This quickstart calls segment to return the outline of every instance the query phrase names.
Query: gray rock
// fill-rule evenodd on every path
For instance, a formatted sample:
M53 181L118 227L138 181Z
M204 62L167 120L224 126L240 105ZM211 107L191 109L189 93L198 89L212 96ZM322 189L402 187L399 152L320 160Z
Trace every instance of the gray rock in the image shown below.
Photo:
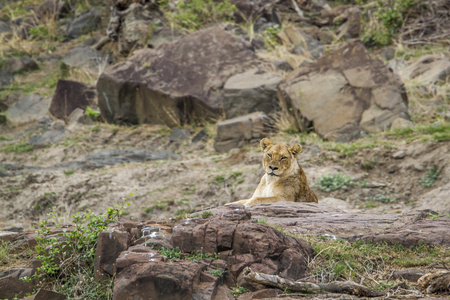
M208 139L208 134L206 130L207 129L202 129L192 138L192 142L195 143Z
M281 82L283 78L276 74L272 73L259 73L256 69L240 74L238 74L231 77L226 81L223 91L224 100L223 101L223 108L227 119L229 119L244 115L258 111L268 114L276 112L279 108L277 96L277 85Z
M291 73L279 86L279 95L282 108L294 118L296 127L303 132L313 128L321 136L329 140L344 142L357 138L364 132L373 133L380 132L390 127L393 121L398 118L409 119L407 97L402 83L399 77L380 61L371 59L361 41L355 40L323 57L316 62L305 65Z
M47 114L49 105L50 99L42 97L41 95L34 94L30 94L20 99L16 104L15 104L6 111L7 119L13 124L23 124L37 121L43 118Z
M437 55L430 55L422 57L406 67L399 70L399 74L403 80L409 80L413 79L418 82L425 84L428 83L445 82L449 78L450 74L450 59Z
M222 107L220 90L228 78L233 75L243 72L258 62L256 56L250 49L249 45L219 28L215 27L198 32L172 43L163 44L156 49L146 49L135 51L133 56L128 60L117 64L105 70L100 76L97 83L100 111L106 121L110 123L143 124L141 123L160 124L176 127L197 120L217 118Z
M406 156L406 152L402 150L396 152L391 156L395 159L402 159Z
M0 89L11 84L14 80L14 76L9 72L1 70L0 71Z
M395 130L396 129L403 129L413 127L415 126L415 124L409 120L407 120L403 118L397 118L392 122L391 127L391 129Z
M303 43L299 45L294 46L294 48L290 51L294 54L298 54L307 57L311 57L315 59L319 58L324 54L324 50L323 45L320 41L313 39L307 36L306 39L305 43Z
M4 33L9 33L11 32L11 28L10 28L9 24L1 20L0 21L0 35Z
M69 115L67 119L67 123L69 126L73 126L79 124L90 125L94 124L94 122L90 117L86 115L84 109L79 108L75 108L70 115Z
M90 9L83 12L70 22L67 26L67 37L70 39L76 38L84 34L86 34L94 30L99 26L101 22L101 18L99 12L95 7Z
M285 72L290 72L294 70L294 68L286 61L282 60L278 60L274 62L273 61L273 65L277 68L275 69Z
M61 142L63 141L65 137L64 132L63 130L52 129L50 130L45 132L44 134L40 135L32 135L29 140L29 144L33 145L37 147L43 147L56 143Z
M190 131L187 129L174 128L173 132L172 133L169 138L170 141L173 142L181 141L185 140L189 140L190 136Z
M2 61L1 60L1 65L2 69L8 72L15 73L39 69L39 67L37 63L32 59L28 57L15 57L13 58L9 58Z
M269 122L268 121L267 115L261 112L256 112L251 114L227 120L217 124L217 137L214 144L215 150L220 153L227 152L232 149L239 147L253 139L258 139L267 135L268 131L266 127Z
M279 36L285 44L290 44L294 46L291 51L292 53L304 56L309 59L312 58L317 59L324 54L324 48L322 42L321 42L314 38L309 34L301 31L299 28L293 27L287 27L284 31L279 34Z
M5 299L12 299L18 297L25 297L29 293L33 292L33 286L31 282L26 282L20 279L26 277L30 277L34 274L32 269L15 268L15 269L8 270L0 273L0 285L1 297Z
M77 68L84 67L90 68L94 70L99 70L99 67L104 67L102 66L108 65L112 62L112 58L109 56L87 46L80 46L69 50L69 51L62 61L65 64L73 68Z

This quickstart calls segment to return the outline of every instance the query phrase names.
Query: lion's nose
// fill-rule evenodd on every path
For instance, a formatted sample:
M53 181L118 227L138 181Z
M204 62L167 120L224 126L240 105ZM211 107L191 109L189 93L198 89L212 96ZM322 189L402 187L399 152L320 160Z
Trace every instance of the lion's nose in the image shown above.
M270 166L268 167L273 171L278 170L278 167Z

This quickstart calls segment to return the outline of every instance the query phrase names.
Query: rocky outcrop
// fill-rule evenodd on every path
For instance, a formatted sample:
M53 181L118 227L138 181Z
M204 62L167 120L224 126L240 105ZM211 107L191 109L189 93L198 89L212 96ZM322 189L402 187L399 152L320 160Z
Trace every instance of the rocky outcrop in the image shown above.
M13 73L24 72L32 70L36 70L39 69L38 63L29 57L16 57L14 58L9 58L2 61L0 61L1 68L6 71L9 72Z
M279 96L283 109L288 112L297 128L302 131L307 131L313 128L318 134L328 140L341 141L348 141L359 137L363 133L371 133L380 132L390 127L393 120L400 118L409 119L407 108L408 104L406 93L399 77L380 61L371 59L368 54L362 42L356 40L310 64L303 66L289 75L279 86Z
M101 24L101 19L99 11L95 7L84 11L77 16L67 24L67 37L70 39L76 38L82 35L90 32L96 29Z
M146 49L137 51L129 60L115 65L103 72L98 80L97 87L101 112L103 117L110 123L138 123L163 124L173 127L194 121L217 117L222 107L220 90L230 76L241 73L256 63L256 57L254 53L245 42L218 28L210 28L196 33L175 42L161 45L156 49Z

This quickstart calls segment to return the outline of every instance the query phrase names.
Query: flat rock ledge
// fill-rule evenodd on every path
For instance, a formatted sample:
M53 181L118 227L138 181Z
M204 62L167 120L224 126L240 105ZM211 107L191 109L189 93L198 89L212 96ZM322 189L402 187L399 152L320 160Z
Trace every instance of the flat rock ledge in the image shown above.
M265 280L277 278L292 284L302 284L302 279L308 276L308 262L316 256L313 250L301 237L311 235L345 239L351 241L361 240L399 244L409 247L421 244L450 247L450 216L443 217L430 210L412 210L406 213L377 215L349 213L330 208L322 204L281 202L247 207L241 205L222 206L199 212L198 217L181 220L134 222L123 222L100 234L97 245L95 263L96 281L114 277L113 300L142 299L236 299L232 292L236 285L250 290L249 299L277 297L281 289L268 289ZM9 241L17 248L35 246L36 233L10 233L0 235L0 239ZM30 287L24 287L16 272L3 272L0 276L0 287L4 286L12 294ZM264 279L260 282L248 280L249 272ZM31 268L20 272L35 272ZM449 272L445 278L450 279ZM417 277L423 274L412 274Z

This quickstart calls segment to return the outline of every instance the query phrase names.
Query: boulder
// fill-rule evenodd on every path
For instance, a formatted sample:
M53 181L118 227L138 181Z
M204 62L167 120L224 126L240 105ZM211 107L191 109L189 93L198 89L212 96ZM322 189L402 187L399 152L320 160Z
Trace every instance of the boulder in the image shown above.
M214 145L215 151L222 153L227 152L234 148L238 148L249 142L253 139L259 139L267 135L270 130L270 119L263 112L256 112L254 113L238 117L217 123L217 136Z
M45 98L40 95L34 94L29 94L22 98L5 112L10 123L15 124L23 124L37 121L43 118L47 114L49 105L50 99Z
M59 119L66 119L75 109L79 108L85 110L87 106L93 106L96 93L94 89L83 83L75 81L68 80L64 80L60 79L57 83L56 89L51 102L49 110L51 114L55 117Z
M152 261L151 256L146 256L146 262L133 264L117 274L114 283L113 300L151 299L166 300L189 300L193 299L194 285L199 282L202 268L202 264L188 261L176 262L170 260L165 262L159 261Z
M57 292L40 289L33 295L25 298L22 300L63 300L67 299L67 296L63 294L57 293Z
M161 23L162 15L156 8L158 8L154 1L145 1L141 0L135 1L127 1L113 0L111 3L111 13L106 35L112 40L119 42L119 50L122 54L126 55L133 49L145 47L147 42L148 42L154 46L161 44L159 42L154 40L151 42L149 41L152 37L156 27ZM161 35L167 37L169 41L174 37L173 32L170 28L166 30L159 28L158 33L165 32ZM172 37L170 37L170 32L172 33Z
M66 65L73 68L81 68L83 67L88 68L94 71L97 71L105 66L110 64L112 61L111 57L87 46L81 46L70 49L64 58L63 58L62 62Z
M6 271L0 273L0 295L2 299L12 299L16 297L25 297L27 293L31 293L33 291L33 287L32 283L21 280L21 278L27 277L31 278L33 274L32 269L24 269L13 269Z
M13 58L9 58L2 61L0 63L2 69L8 72L14 73L30 71L31 70L35 70L39 68L38 64L32 59L28 57L17 57Z
M245 42L217 27L213 27L190 35L173 43L163 44L156 49L146 49L135 51L133 56L128 60L117 64L107 69L100 75L97 85L100 110L106 121L112 123L140 124L145 123L167 125L171 127L175 127L197 120L203 120L217 117L222 106L220 91L227 79L232 75L241 73L257 63L256 55Z
M350 38L358 38L360 35L362 27L361 20L361 10L356 7L351 7L342 14L336 17L332 22L336 24L337 22L346 21L340 27L338 31L339 33L337 37L338 40L345 38L349 39Z
M153 34L154 26L153 22L155 15L153 11L148 9L143 5L139 3L132 3L126 10L121 12L121 16L120 29L118 33L119 47L119 51L124 54L128 54L134 47L138 49L144 47Z
M260 73L257 69L253 69L244 73L231 76L225 83L223 90L224 99L223 102L223 108L227 119L231 119L240 116L258 111L268 114L276 112L279 108L277 96L277 87L283 78L274 73Z
M94 262L95 270L94 268L95 279L99 281L110 278L116 274L116 260L119 256L121 252L126 250L130 245L131 240L130 236L128 232L123 232L115 230L111 230L113 231L101 232L98 237L96 250Z
M408 104L406 93L403 84L398 76L380 61L371 59L361 41L354 40L335 51L323 57L316 62L305 65L290 74L279 86L279 93L280 103L283 108L291 117L291 121L300 131L306 131L312 128L325 139L342 142L358 138L363 132L370 133L380 132L390 127L393 120L400 118L409 119L407 108Z
M398 73L403 80L414 80L420 83L425 84L440 82L446 82L450 75L450 59L448 58L437 55L428 55L422 57L416 61L405 67L400 69Z
M14 80L14 77L10 72L6 71L0 69L0 89L11 84Z
M77 16L67 24L67 32L66 34L69 39L73 39L88 33L97 29L101 22L101 18L99 12L95 7L84 11Z

